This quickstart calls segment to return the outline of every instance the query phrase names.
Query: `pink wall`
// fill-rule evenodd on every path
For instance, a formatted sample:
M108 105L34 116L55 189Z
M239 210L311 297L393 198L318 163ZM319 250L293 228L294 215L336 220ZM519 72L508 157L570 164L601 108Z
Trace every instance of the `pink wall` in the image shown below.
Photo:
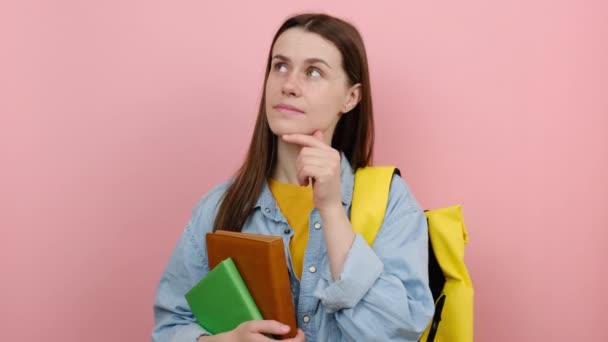
M1 2L0 7L0 259L3 274L0 283L0 341L148 341L152 323L152 302L157 280L196 200L214 184L226 178L240 162L248 141L261 89L264 59L273 32L286 15L303 10L321 10L353 20L364 34L370 59L377 117L377 164L396 163L426 209L462 202L471 237L466 256L476 289L476 341L537 341L608 340L606 305L608 221L608 7L605 1L444 1L394 2L315 1L304 7L285 2L187 1L31 1Z

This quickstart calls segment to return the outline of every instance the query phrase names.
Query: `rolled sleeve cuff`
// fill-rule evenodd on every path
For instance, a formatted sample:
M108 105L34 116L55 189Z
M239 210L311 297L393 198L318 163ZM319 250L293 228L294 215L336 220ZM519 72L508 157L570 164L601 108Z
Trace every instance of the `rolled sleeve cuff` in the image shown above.
M322 281L312 294L319 298L328 311L329 314L345 308L351 308L355 306L368 291L379 277L383 271L384 266L382 262L373 250L367 243L360 234L357 234L345 261L343 269L338 280L332 283L332 279L328 264L326 265L327 269L323 271L328 274L329 286L323 287L324 285Z
M211 335L200 326L201 325L195 324L190 324L180 327L177 331L173 337L171 341L178 342L196 342L200 336L206 336Z

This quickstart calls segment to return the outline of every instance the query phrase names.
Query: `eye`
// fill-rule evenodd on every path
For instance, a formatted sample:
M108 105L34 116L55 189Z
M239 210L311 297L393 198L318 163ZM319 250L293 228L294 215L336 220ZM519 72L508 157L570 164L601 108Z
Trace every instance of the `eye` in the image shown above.
M274 70L275 70L279 72L286 72L287 70L287 66L282 62L278 62L273 66Z
M314 77L312 78L317 78L322 76L320 71L318 69L314 68L311 68L307 70L307 76Z

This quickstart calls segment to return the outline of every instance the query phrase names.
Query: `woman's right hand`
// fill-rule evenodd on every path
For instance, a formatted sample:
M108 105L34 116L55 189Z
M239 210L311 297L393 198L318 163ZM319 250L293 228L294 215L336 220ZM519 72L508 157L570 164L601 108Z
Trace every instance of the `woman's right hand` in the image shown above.
M270 342L275 341L267 337L263 334L283 335L289 332L290 327L274 320L253 320L241 324L234 330L221 334L213 336L204 336L199 338L198 342L224 341L229 342ZM281 340L285 342L305 342L305 336L302 330L298 328L298 332L296 336L290 339Z

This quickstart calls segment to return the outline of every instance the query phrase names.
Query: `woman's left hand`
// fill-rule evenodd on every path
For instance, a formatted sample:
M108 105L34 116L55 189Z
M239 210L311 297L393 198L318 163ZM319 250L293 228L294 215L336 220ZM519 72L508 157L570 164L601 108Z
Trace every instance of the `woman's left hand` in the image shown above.
M342 208L341 195L341 181L340 177L341 169L341 160L340 153L324 142L322 132L318 130L311 135L297 134L282 135L282 137L285 142L302 146L296 162L297 175L298 181L302 186L307 186L312 178L313 183L314 203L316 208L322 213L337 208Z

